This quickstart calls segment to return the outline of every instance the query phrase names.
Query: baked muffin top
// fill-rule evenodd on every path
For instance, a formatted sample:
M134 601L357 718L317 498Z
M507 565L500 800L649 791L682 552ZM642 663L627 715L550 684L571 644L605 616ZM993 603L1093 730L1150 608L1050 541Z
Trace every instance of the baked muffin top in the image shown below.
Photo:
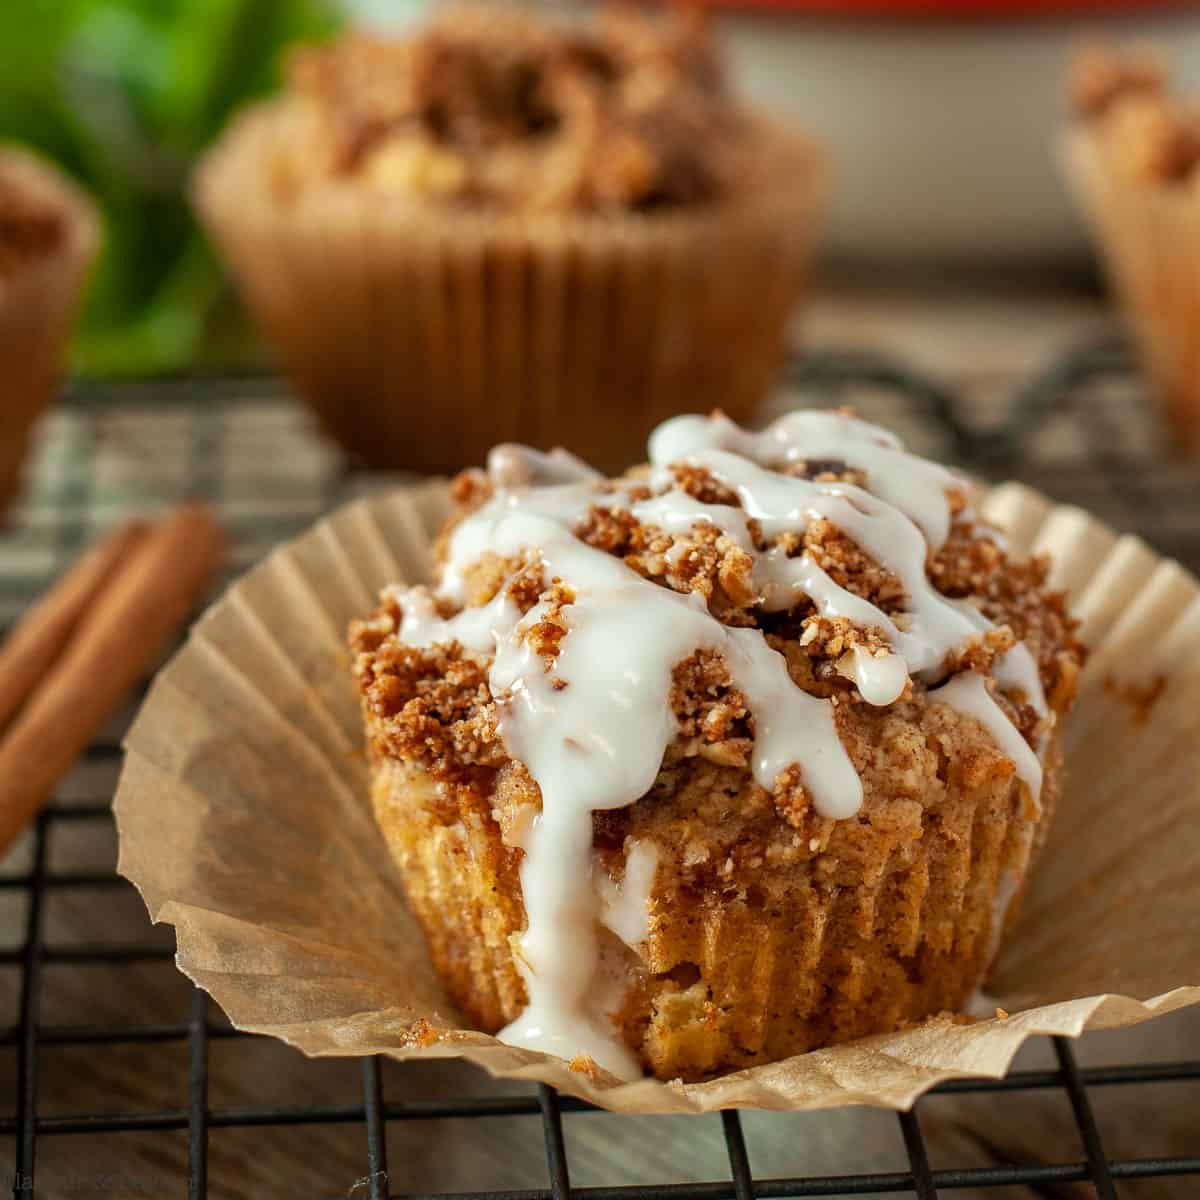
M13 275L29 264L51 254L60 247L66 235L67 225L65 214L43 196L33 194L19 179L11 178L0 159L0 278Z
M820 700L842 736L870 738L855 720L903 704L924 708L939 702L940 689L966 675L977 680L1026 746L1036 749L1071 701L1083 653L1062 595L1046 589L1046 560L1015 561L972 509L972 487L964 477L907 453L891 435L846 413L797 412L754 436L720 416L679 418L659 428L651 442L652 466L603 481L572 456L500 446L484 472L467 471L453 485L461 512L441 543L441 587L386 590L376 616L353 629L357 676L366 702L385 722L385 753L412 760L447 782L485 775L510 760L498 711L511 701L511 686L496 690L495 637L513 636L559 690L585 683L558 674L559 649L572 631L577 579L543 543L554 538L583 574L599 568L620 595L611 637L662 591L676 623L696 617L697 637L667 668L672 680L663 701L675 727L659 755L699 754L725 765L750 768L755 738L754 707L729 660L748 651L785 665L796 692ZM785 819L798 821L815 801L803 764L783 763L777 777L762 780ZM852 797L815 803L846 815L863 807L864 791L851 782Z
M1073 63L1068 97L1074 117L1096 131L1108 161L1116 172L1130 180L1155 185L1188 185L1194 182L1200 160L1200 114L1191 102L1173 93L1165 67L1154 55L1143 52L1120 54L1101 45L1082 50Z
M296 137L276 169L278 192L296 192L332 178L351 179L418 201L510 212L637 212L713 204L726 196L749 167L747 140L753 142L753 128L731 97L698 9L651 21L627 9L602 11L590 25L551 23L502 6L448 9L409 39L392 39L361 32L296 52L290 60L288 102L296 122Z

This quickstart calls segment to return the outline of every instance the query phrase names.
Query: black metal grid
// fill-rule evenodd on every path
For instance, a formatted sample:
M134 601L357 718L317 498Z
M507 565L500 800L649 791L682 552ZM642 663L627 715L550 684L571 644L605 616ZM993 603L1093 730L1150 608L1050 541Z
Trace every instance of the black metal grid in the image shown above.
M378 1060L361 1062L361 1102L214 1108L208 1098L209 1049L213 1041L248 1037L217 1020L204 993L195 989L181 1021L116 1028L43 1024L39 1015L43 966L63 963L124 965L171 958L172 951L160 945L48 945L43 924L47 896L58 890L126 887L114 874L50 871L47 851L54 831L68 824L110 821L108 804L57 801L36 820L29 870L0 878L0 890L27 896L23 939L15 949L0 951L0 969L20 973L17 1025L0 1029L0 1047L17 1047L15 1116L0 1118L0 1146L14 1145L13 1196L35 1196L38 1140L94 1133L187 1131L188 1143L187 1195L195 1200L208 1196L209 1131L227 1128L349 1124L362 1126L364 1177L353 1194L383 1200L390 1195L386 1134L388 1122L539 1115L544 1133L547 1181L543 1188L438 1194L494 1200L588 1197L592 1200L703 1200L900 1193L927 1200L958 1189L1088 1182L1101 1200L1115 1200L1119 1180L1200 1174L1200 1157L1109 1159L1092 1113L1089 1089L1200 1080L1200 1060L1080 1069L1069 1041L1054 1039L1057 1069L1014 1072L1002 1080L960 1080L942 1084L935 1092L1010 1095L1033 1090L1060 1090L1069 1101L1084 1153L1079 1161L931 1170L918 1107L896 1115L909 1167L899 1172L763 1179L753 1177L739 1113L721 1113L729 1176L715 1182L572 1188L562 1114L599 1111L541 1085L533 1094L389 1101ZM1001 404L986 429L964 424L955 392L886 360L863 354L815 353L789 371L792 391L816 392L825 404L850 400L861 409L932 436L945 452L988 475L1020 474L1034 482L1053 475L1058 496L1104 497L1116 524L1136 525L1162 548L1194 564L1200 561L1200 513L1189 512L1198 474L1189 465L1163 466L1154 436L1129 435L1128 422L1147 427L1125 351L1109 344L1070 353ZM188 1052L186 1105L154 1111L44 1115L38 1110L38 1054L43 1047L139 1045L149 1046L184 1043ZM187 413L190 462L185 492L221 501L220 421L249 385L261 390L265 381L208 380L105 389L79 387L68 397L67 408L87 428L120 406L169 405ZM88 467L92 445L85 436L80 449L82 472L68 473L26 513L27 538L52 543L56 561L73 552L86 533L87 513L97 499L97 482ZM1071 450L1058 459L1035 452L1046 426L1065 415L1076 431ZM46 584L42 573L5 574L0 597L12 610ZM307 521L296 515L273 523L258 519L234 532L268 542ZM344 464L329 471L322 508L353 488L355 477ZM119 741L109 735L91 745L86 762L116 766ZM1125 391L1106 398L1102 389L1116 379Z

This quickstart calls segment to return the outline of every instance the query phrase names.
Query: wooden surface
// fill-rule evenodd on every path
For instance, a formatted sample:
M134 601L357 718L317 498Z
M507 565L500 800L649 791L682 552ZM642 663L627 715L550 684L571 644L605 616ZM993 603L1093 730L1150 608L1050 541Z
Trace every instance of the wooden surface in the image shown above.
M1063 345L1105 326L1103 306L1085 296L1012 287L970 298L955 289L915 293L849 285L827 291L810 312L806 331L815 344L887 349L958 385L980 401L1044 362ZM361 1123L338 1127L215 1129L210 1136L210 1196L236 1198L365 1195L366 1147ZM393 1193L547 1186L542 1131L536 1117L389 1124L388 1145ZM1015 1161L1076 1162L1083 1156L1065 1092L930 1098L919 1109L935 1169ZM605 1114L578 1114L565 1119L573 1185L586 1186L729 1178L719 1118L619 1118ZM183 1042L148 1046L42 1048L39 1067L39 1113L46 1115L183 1108L187 1099L187 1049ZM752 1166L758 1177L906 1170L907 1162L896 1116L865 1109L812 1115L749 1114L744 1118ZM184 1196L185 1131L39 1138L39 1197ZM47 966L39 1016L43 1025L129 1025L187 1020L190 989L168 961L120 967ZM360 1072L354 1061L309 1061L270 1040L214 1040L208 1101L212 1107L361 1101ZM1182 1083L1091 1090L1091 1095L1109 1157L1200 1154L1200 1085ZM56 889L48 895L44 939L50 944L170 942L170 930L150 931L138 897L125 885L115 888ZM133 419L120 418L86 452L102 456L99 521L139 506L140 470L152 469L161 488L185 487L163 451ZM1089 1036L1079 1050L1086 1063L1200 1059L1200 1018L1184 1013L1129 1033ZM494 1083L469 1067L446 1063L384 1066L384 1088L388 1100L514 1092L512 1082ZM106 821L56 823L50 847L50 870L112 873L116 838ZM280 478L312 478L314 510L332 468L330 452L298 441L279 463ZM111 792L114 766L101 764L75 773L59 802L102 802ZM1142 1200L1195 1197L1200 1183L1194 1178L1122 1185L1121 1195ZM0 889L0 948L20 946L25 904L20 894ZM28 570L37 548L19 531L0 545L0 570ZM0 1115L11 1115L15 1108L16 1050L0 1046ZM15 1024L18 1011L18 971L0 966L0 1025ZM1018 1189L952 1193L966 1197L1089 1196L1087 1188L1069 1186L1035 1192ZM0 875L20 874L29 867L28 838L0 864ZM1053 1066L1050 1047L1036 1044L1022 1053L1019 1066ZM0 1179L10 1173L14 1141L0 1136ZM56 444L46 445L41 466L44 482L56 468ZM66 417L50 427L51 440L73 434ZM296 520L308 519L302 504L292 501ZM267 423L272 443L278 446L277 426ZM243 562L263 548L246 546Z

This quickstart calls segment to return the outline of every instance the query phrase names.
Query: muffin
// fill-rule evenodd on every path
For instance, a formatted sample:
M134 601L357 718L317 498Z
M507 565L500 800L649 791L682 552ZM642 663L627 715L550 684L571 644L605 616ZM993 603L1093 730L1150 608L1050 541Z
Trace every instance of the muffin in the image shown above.
M4 377L3 402L0 406L0 515L19 490L21 467L34 426L57 385L82 286L98 244L98 221L88 200L52 168L19 149L0 146L0 373Z
M195 189L197 206L254 314L328 432L370 465L452 471L478 461L497 442L587 445L595 462L617 471L638 454L652 426L673 413L723 404L734 415L748 414L767 388L784 349L786 330L803 278L823 174L815 145L740 104L732 94L699 18L675 15L653 23L627 11L601 13L591 25L552 24L507 7L446 10L406 41L358 33L292 55L285 93L241 116L201 166Z
M1200 109L1171 93L1164 68L1148 54L1122 56L1102 48L1093 48L1079 54L1072 73L1070 93L1072 119L1064 147L1068 179L1091 226L1115 290L1129 317L1155 399L1172 439L1186 452L1200 452L1200 353L1196 349L1195 327L1200 301Z
M794 412L754 435L722 415L674 417L652 435L649 465L607 480L567 453L503 446L453 485L459 510L438 544L436 585L385 589L378 609L349 632L370 754L373 807L447 991L473 1023L509 1042L559 1055L581 1069L696 1080L893 1028L944 1011L960 1012L984 977L1015 912L1062 787L1061 720L1071 706L1083 653L1061 595L1046 590L1047 561L1013 561L1000 535L975 518L972 486L957 474L908 453L893 436L844 412Z

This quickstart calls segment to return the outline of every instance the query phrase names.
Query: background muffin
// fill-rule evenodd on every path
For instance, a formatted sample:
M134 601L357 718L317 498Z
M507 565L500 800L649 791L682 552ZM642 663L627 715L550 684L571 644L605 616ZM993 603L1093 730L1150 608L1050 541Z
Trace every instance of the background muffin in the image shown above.
M1200 357L1194 332L1200 303L1200 114L1193 104L1170 93L1166 70L1155 57L1142 53L1123 56L1098 47L1079 54L1072 73L1070 95L1073 121L1064 146L1067 175L1095 234L1113 284L1131 322L1150 383L1172 438L1191 454L1200 451Z
M3 401L0 405L0 515L18 490L20 471L33 428L57 385L82 286L98 244L98 225L89 201L51 167L15 148L0 147L0 375L3 379Z
M1058 721L1071 705L1081 653L1061 596L1045 592L1046 562L1011 562L990 531L974 522L963 483L887 443L853 444L878 476L818 448L873 427L824 413L809 455L770 431L755 441L760 489L811 481L825 499L840 497L890 520L888 473L897 470L931 501L928 540L915 545L923 582L898 578L883 548L874 559L829 518L782 530L721 474L723 459L698 461L688 454L615 481L566 485L562 460L535 464L552 491L521 491L501 458L491 480L468 474L457 487L469 517L451 533L441 591L395 590L351 633L372 759L374 808L449 993L489 1033L523 1017L535 960L527 957L529 831L545 812L534 759L556 735L548 717L524 745L505 724L538 687L539 668L498 689L500 659L506 607L526 663L540 661L556 692L564 648L596 613L575 613L592 593L580 583L573 552L629 588L606 649L620 661L623 641L642 648L648 661L635 695L653 690L656 636L639 641L652 588L692 597L677 618L704 611L720 633L670 664L662 714L651 711L628 741L608 737L610 717L630 696L598 687L592 720L621 762L634 760L664 720L670 731L647 787L589 818L592 886L599 930L584 997L597 1026L611 1019L630 1061L664 1078L700 1078L888 1029L942 1010L959 1011L988 970L1062 786ZM822 795L820 755L761 772L778 738L824 720L862 794L836 812ZM895 666L896 647L927 636L922 607L967 618L945 655L938 648L880 689L872 671ZM529 509L549 540L515 556L480 534L485 516ZM805 595L773 593L771 579L804 566L812 574ZM781 672L762 704L764 672L747 671L742 649ZM565 550L542 522L550 511L574 537ZM591 685L576 675L562 681L561 696ZM745 436L716 421L727 448Z
M293 57L288 92L237 121L199 173L196 200L252 308L329 431L371 464L453 469L478 460L497 441L588 444L600 464L619 470L664 415L721 404L735 414L748 414L766 388L783 349L786 324L803 278L821 180L820 158L812 144L741 107L730 93L700 25L677 17L655 25L630 14L601 16L594 27L552 27L515 12L452 9L408 42L353 35Z

